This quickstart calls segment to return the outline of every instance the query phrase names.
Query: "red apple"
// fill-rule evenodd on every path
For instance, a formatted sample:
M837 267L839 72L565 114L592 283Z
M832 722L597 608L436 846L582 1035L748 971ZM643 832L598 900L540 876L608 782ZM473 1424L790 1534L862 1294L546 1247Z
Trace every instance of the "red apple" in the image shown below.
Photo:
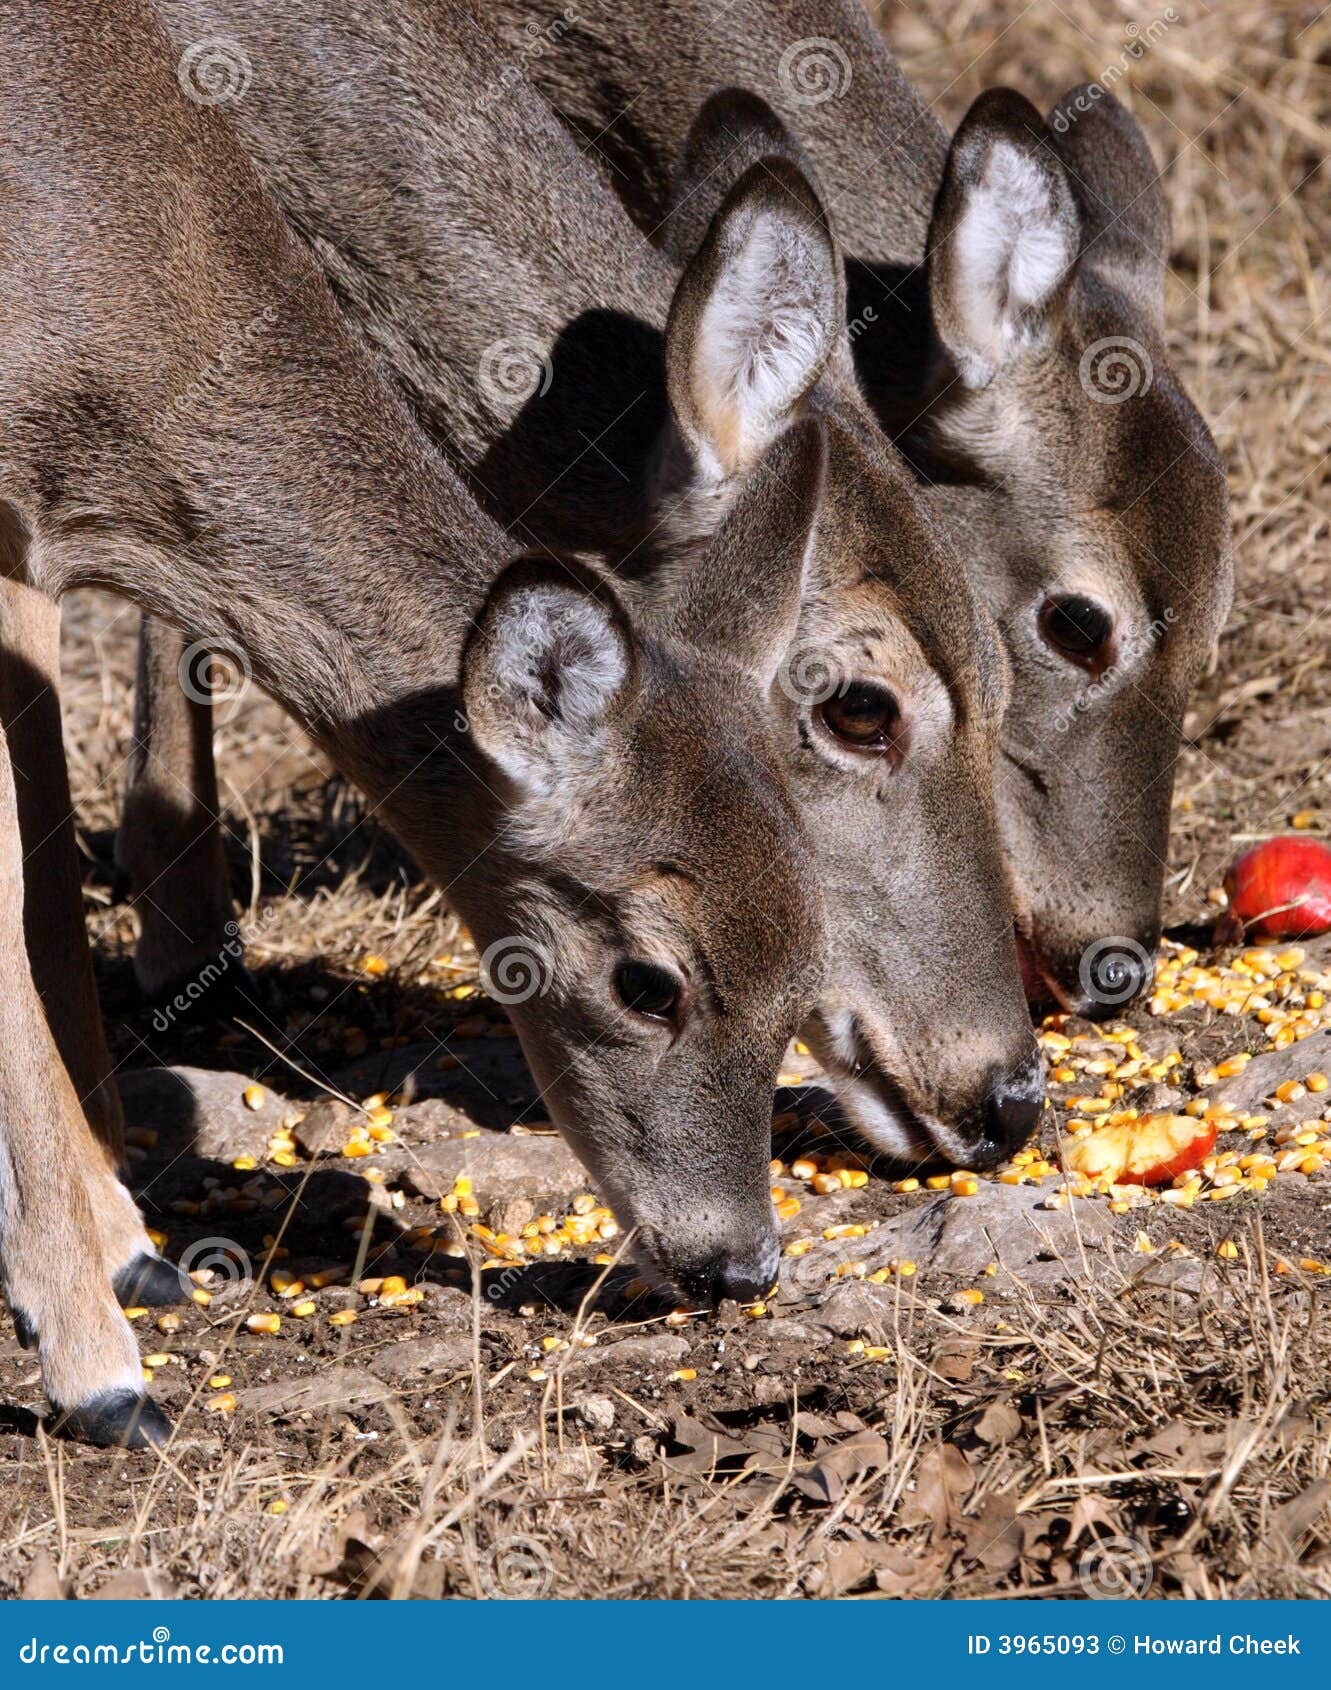
M1331 930L1331 848L1317 839L1301 836L1284 836L1269 839L1240 856L1229 869L1224 884L1230 904L1216 925L1217 942L1234 944L1243 940L1294 940L1312 937Z
M1216 1124L1196 1117L1173 1115L1148 1115L1139 1119L1097 1129L1065 1143L1065 1159L1068 1169L1094 1180L1108 1176L1114 1184L1150 1186L1166 1185L1178 1175L1200 1165L1213 1150L1216 1138Z

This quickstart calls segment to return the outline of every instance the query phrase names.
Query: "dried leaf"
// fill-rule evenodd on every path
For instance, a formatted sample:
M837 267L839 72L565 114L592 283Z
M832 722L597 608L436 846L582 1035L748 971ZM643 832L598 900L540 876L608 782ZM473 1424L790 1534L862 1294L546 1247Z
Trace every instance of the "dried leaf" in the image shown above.
M1310 1531L1331 1503L1331 1478L1321 1478L1311 1483L1300 1493L1277 1508L1272 1516L1270 1536L1283 1541L1293 1552L1306 1533Z
M935 1542L952 1531L960 1519L961 1505L974 1483L974 1476L965 1455L954 1445L941 1442L921 1455L916 1471L915 1487L903 1504L903 1519L907 1521L927 1521L933 1524Z
M988 1405L975 1423L973 1430L976 1436L989 1445L1005 1444L1020 1433L1022 1426L1021 1414L1009 1401L995 1401Z

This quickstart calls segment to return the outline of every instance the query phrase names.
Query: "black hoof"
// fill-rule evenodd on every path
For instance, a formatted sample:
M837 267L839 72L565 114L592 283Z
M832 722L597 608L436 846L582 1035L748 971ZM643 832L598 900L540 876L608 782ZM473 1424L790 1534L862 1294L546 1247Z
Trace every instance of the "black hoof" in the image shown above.
M113 1285L116 1297L122 1307L163 1307L191 1300L193 1285L180 1268L161 1257L144 1253L136 1257L115 1276Z
M58 1414L52 1428L56 1435L100 1447L139 1450L164 1448L173 1433L172 1423L151 1397L125 1390L104 1393L87 1404Z
M12 1311L17 1337L21 1347L25 1350L31 1351L37 1349L38 1339L37 1330L28 1317L18 1309Z

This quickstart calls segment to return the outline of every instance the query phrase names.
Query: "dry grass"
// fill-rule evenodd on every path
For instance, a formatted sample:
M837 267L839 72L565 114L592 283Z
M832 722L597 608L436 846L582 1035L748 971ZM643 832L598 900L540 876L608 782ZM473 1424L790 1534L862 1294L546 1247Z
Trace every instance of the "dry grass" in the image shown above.
M1324 1308L1316 1280L1274 1280L1259 1217L1236 1216L1246 1258L1228 1290L1147 1291L1122 1273L1063 1297L1010 1288L974 1317L944 1314L934 1287L904 1285L872 1363L837 1342L816 1355L782 1323L711 1322L686 1334L697 1383L671 1383L660 1362L626 1361L586 1382L586 1351L559 1351L545 1383L528 1382L542 1333L572 1333L577 1309L526 1316L472 1308L461 1291L411 1330L453 1334L461 1360L383 1403L217 1426L196 1413L167 1465L95 1455L17 1433L0 1433L0 1591L56 1576L85 1592L132 1568L186 1594L233 1596L527 1592L637 1596L792 1595L869 1589L911 1595L1082 1592L1098 1576L1149 1574L1154 1595L1331 1595L1331 1413ZM1331 597L1327 486L1331 421L1331 206L1324 165L1331 124L1331 13L1315 3L1177 3L1178 20L1119 84L1164 162L1174 225L1172 350L1230 465L1239 584L1234 614L1198 703L1182 765L1170 887L1173 916L1194 917L1237 841L1278 828L1292 810L1330 811L1326 617ZM261 859L252 886L266 913L256 960L282 966L293 984L346 980L366 949L384 954L404 981L449 938L440 909L271 707L250 697L220 736L238 871ZM1079 0L962 0L961 5L882 9L888 39L949 124L983 86L1010 82L1043 101L1121 61L1130 22L1145 29L1155 11ZM134 620L89 600L75 613L68 714L100 962L124 1051L139 1034L124 986L128 920L95 856L117 812ZM292 1352L228 1339L231 1312L195 1339L260 1382ZM7 1339L3 1393L32 1401L33 1373ZM614 1428L595 1428L571 1411L593 1391L614 1409ZM357 1327L358 1360L401 1330L388 1321ZM654 1333L587 1315L601 1345ZM303 1370L327 1378L339 1351L302 1354ZM1325 1200L1311 1203L1301 1224L1326 1239Z

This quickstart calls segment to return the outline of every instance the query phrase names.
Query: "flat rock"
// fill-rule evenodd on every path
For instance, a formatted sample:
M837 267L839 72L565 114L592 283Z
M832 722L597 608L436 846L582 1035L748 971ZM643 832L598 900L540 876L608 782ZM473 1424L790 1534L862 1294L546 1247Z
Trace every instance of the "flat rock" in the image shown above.
M369 1371L354 1367L339 1367L310 1377L275 1381L269 1384L243 1389L235 1393L237 1409L256 1413L289 1415L327 1409L344 1408L382 1402L392 1395L390 1387Z
M1313 1033L1281 1050L1271 1050L1255 1056L1241 1073L1210 1089L1207 1095L1212 1101L1225 1101L1241 1113L1260 1111L1277 1086L1287 1080L1302 1081L1307 1074L1331 1069L1331 1031L1324 1030ZM1331 1093L1310 1095L1289 1106L1275 1105L1268 1111L1274 1120L1301 1118L1320 1113Z
M1103 1202L1071 1200L1065 1209L1042 1210L1040 1188L982 1182L976 1196L964 1199L946 1195L911 1207L860 1237L818 1245L802 1258L783 1258L780 1278L782 1300L823 1304L838 1264L851 1258L864 1262L869 1273L895 1259L914 1260L919 1274L942 1273L972 1277L997 1260L1006 1274L1030 1283L1057 1281L1064 1284L1091 1277L1117 1235L1115 1219ZM866 1294L883 1293L890 1303L897 1294L890 1286L867 1286Z
M605 1367L629 1367L648 1374L677 1367L688 1353L690 1346L686 1339L673 1333L657 1334L626 1338L613 1342L604 1341L589 1349L574 1351L571 1359L580 1365L580 1370L593 1370Z
M365 1363L367 1371L383 1382L397 1386L416 1381L419 1375L428 1375L440 1381L472 1366L472 1342L468 1335L452 1333L441 1336L424 1336L394 1343L381 1353L369 1357Z
M565 1207L572 1197L587 1189L589 1176L578 1159L559 1136L484 1132L478 1137L446 1140L412 1151L392 1152L380 1161L387 1171L393 1169L410 1191L433 1201L451 1190L458 1175L468 1175L483 1212L495 1204L523 1198L544 1208Z
M135 1129L146 1129L156 1134L155 1155L188 1152L229 1162L242 1155L262 1156L273 1133L294 1107L282 1095L264 1086L262 1107L253 1110L243 1102L245 1090L254 1083L250 1077L234 1072L181 1066L131 1070L116 1077L132 1144Z

